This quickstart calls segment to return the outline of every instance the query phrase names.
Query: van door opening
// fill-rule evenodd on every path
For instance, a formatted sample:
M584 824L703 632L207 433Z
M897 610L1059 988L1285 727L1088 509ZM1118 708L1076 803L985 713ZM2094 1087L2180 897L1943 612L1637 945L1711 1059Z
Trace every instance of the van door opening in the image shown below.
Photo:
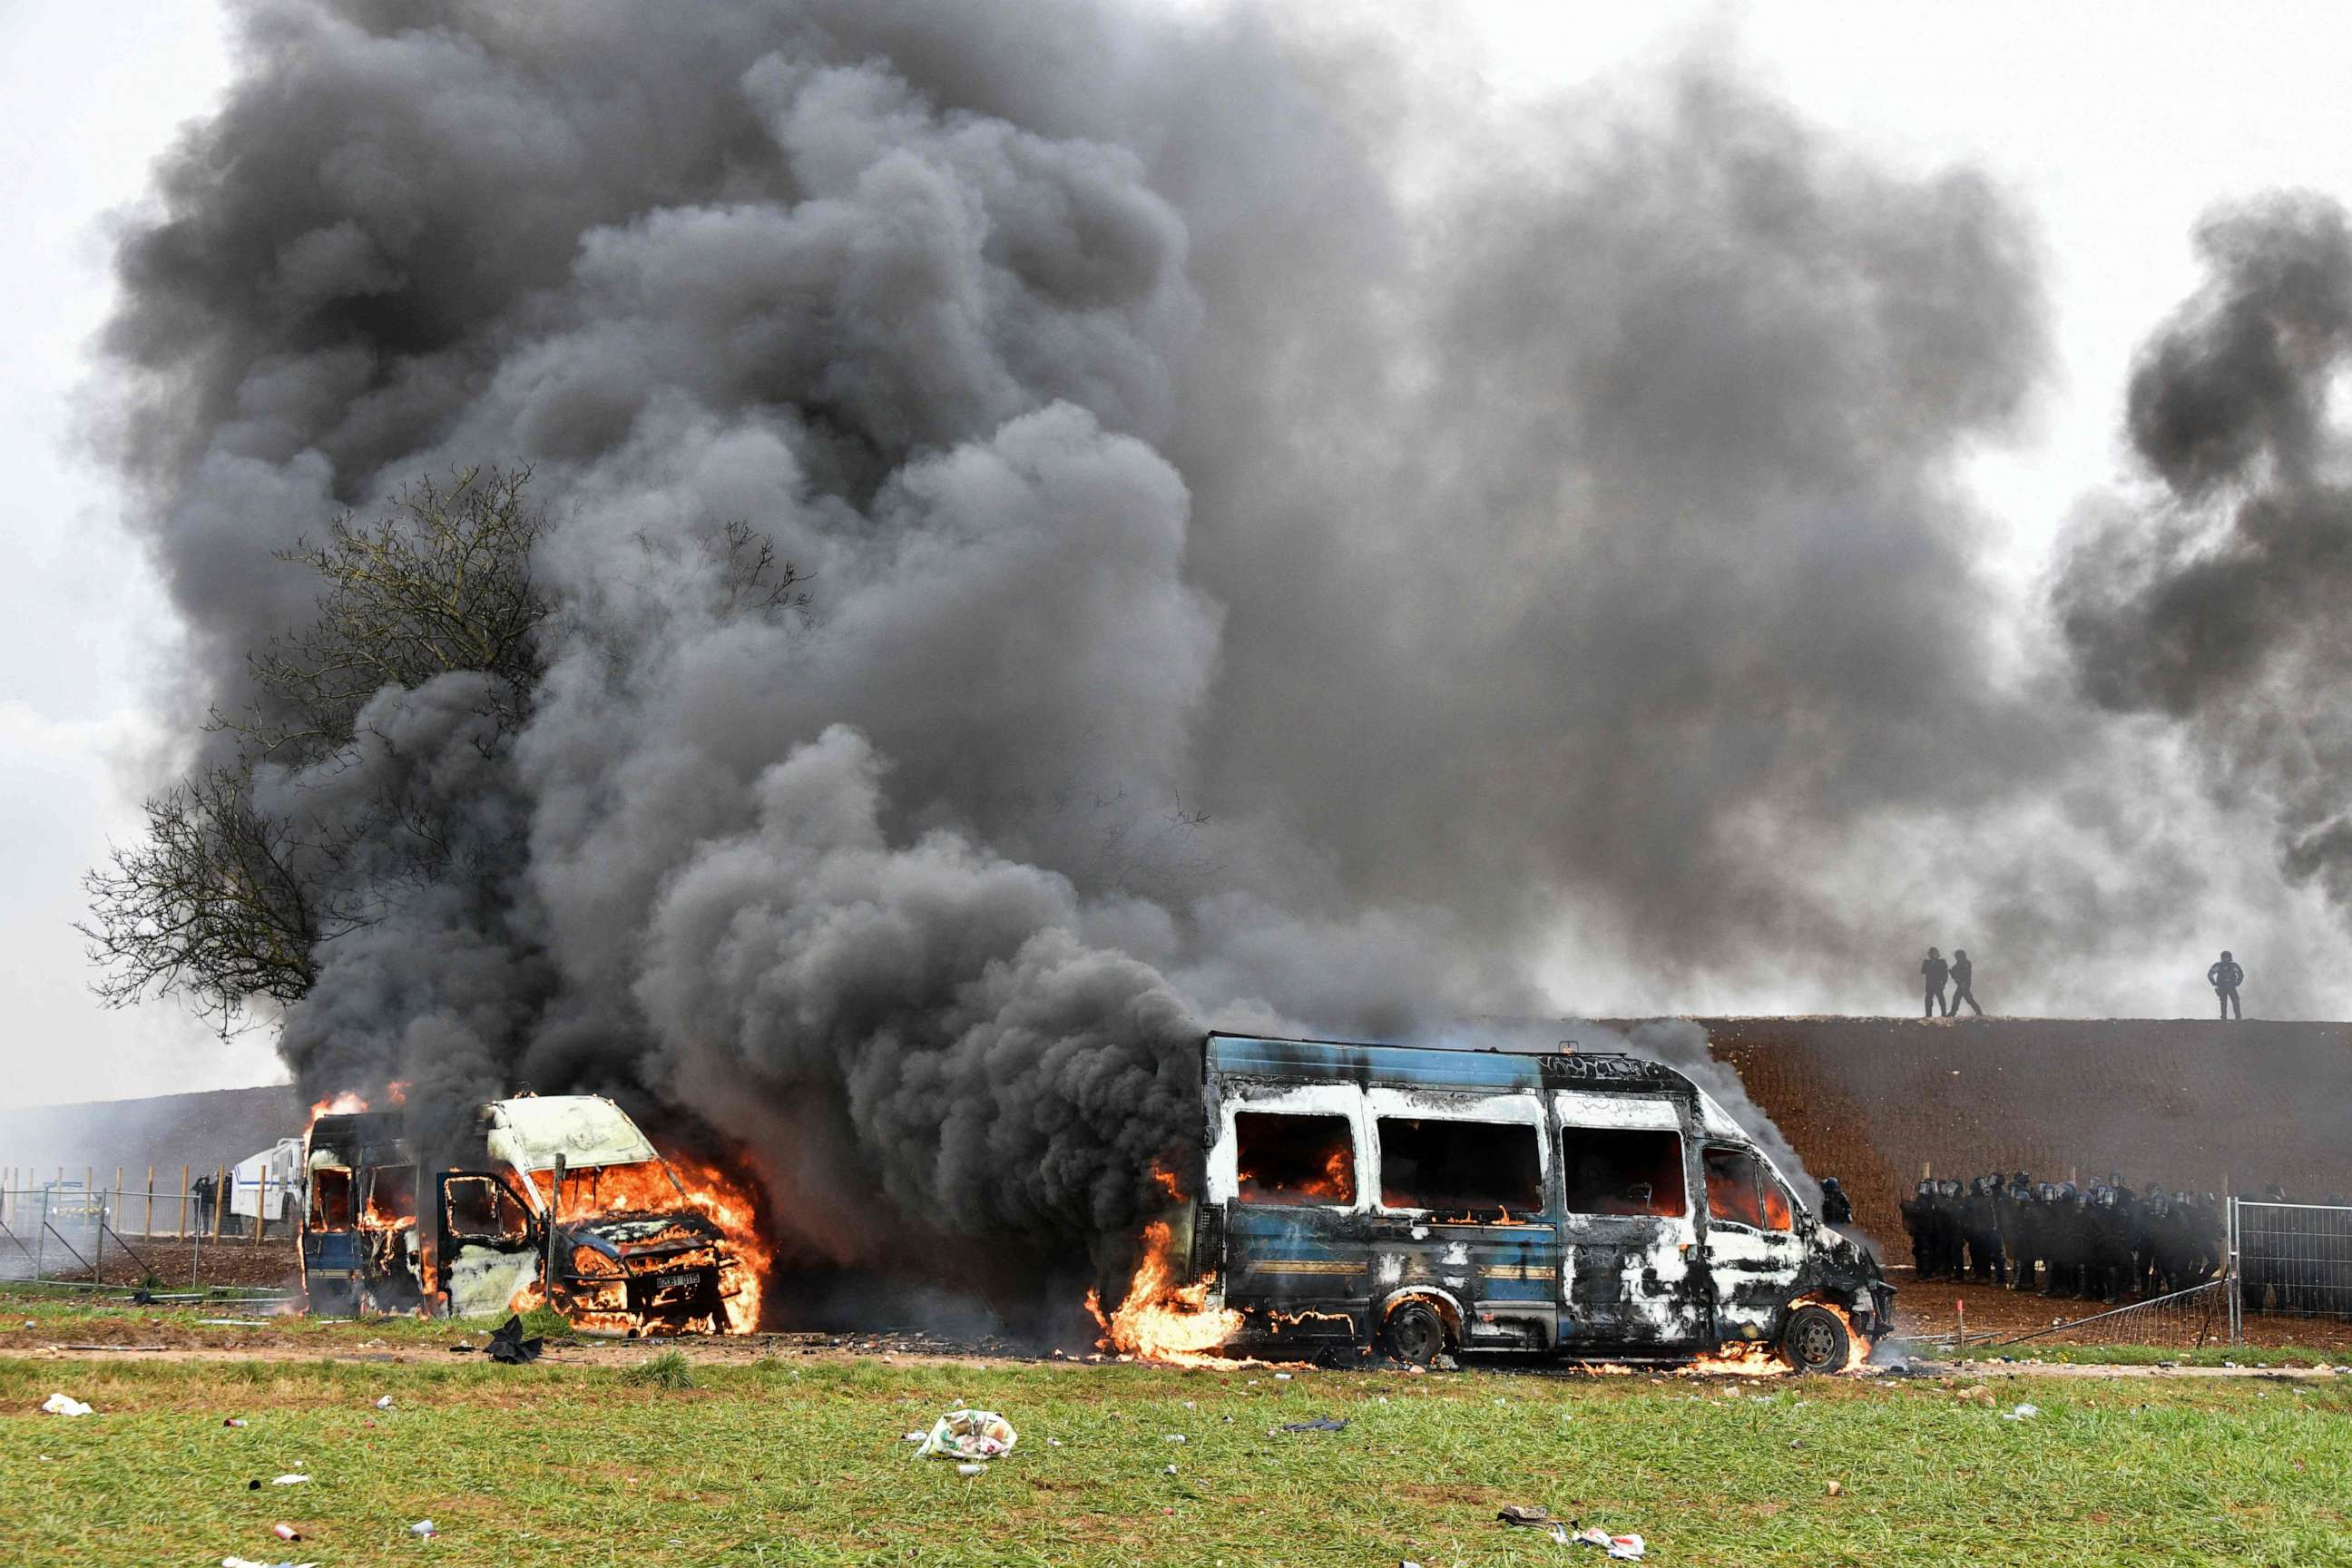
M1381 1226L1375 1239L1377 1279L1406 1288L1434 1284L1462 1320L1455 1330L1464 1344L1547 1351L1556 1341L1559 1240L1546 1197L1539 1100L1532 1096L1464 1098L1445 1107L1447 1115L1377 1114L1374 1125L1379 1164ZM1438 1109L1438 1097L1373 1090L1371 1102L1381 1111Z
M1559 1135L1562 1205L1561 1336L1564 1343L1681 1344L1700 1342L1706 1331L1702 1300L1690 1277L1696 1232L1688 1198L1685 1147L1672 1105L1663 1100L1621 1100L1599 1107L1574 1106L1563 1093ZM1616 1125L1580 1125L1567 1121L1579 1113Z
M520 1193L501 1173L451 1172L436 1177L440 1279L449 1314L456 1317L490 1316L539 1304L526 1298L535 1290L541 1300L544 1231Z
M1724 1341L1754 1341L1776 1337L1794 1284L1806 1258L1806 1244L1798 1228L1798 1206L1786 1187L1751 1148L1711 1142L1701 1152L1708 1213L1707 1261L1712 1279L1717 1333Z

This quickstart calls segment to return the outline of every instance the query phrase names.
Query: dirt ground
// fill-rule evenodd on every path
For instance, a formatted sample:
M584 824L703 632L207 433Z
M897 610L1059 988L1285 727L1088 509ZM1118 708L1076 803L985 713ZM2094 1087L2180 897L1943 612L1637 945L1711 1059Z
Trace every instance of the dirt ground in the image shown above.
M2110 1310L2104 1302L2017 1293L1998 1287L1937 1280L1921 1285L1910 1279L1907 1271L1889 1273L1897 1289L1897 1330L1906 1334L1947 1335L1955 1331L1963 1314L1970 1336L1991 1332L2006 1337L2057 1327ZM2352 1351L2352 1323L2339 1319L2252 1314L2242 1320L2247 1343L2268 1346L2287 1345ZM2148 1327L2127 1317L2093 1325L2076 1334L2062 1333L2045 1336L2053 1341L2110 1343L2148 1342L2195 1345L2202 1321L2184 1316L2174 1320L2169 1332L2148 1333ZM2202 1342L2210 1345L2227 1338L2226 1304L2216 1300L2212 1321Z
M90 1258L99 1265L101 1283L135 1288L152 1276L160 1282L157 1290L184 1290L193 1287L227 1286L270 1289L292 1288L299 1267L293 1242L275 1236L257 1244L248 1237L204 1237L200 1242L166 1237L146 1237L134 1234L119 1241L109 1236L102 1256ZM72 1259L52 1254L44 1258L46 1278L89 1280L89 1273L59 1267Z

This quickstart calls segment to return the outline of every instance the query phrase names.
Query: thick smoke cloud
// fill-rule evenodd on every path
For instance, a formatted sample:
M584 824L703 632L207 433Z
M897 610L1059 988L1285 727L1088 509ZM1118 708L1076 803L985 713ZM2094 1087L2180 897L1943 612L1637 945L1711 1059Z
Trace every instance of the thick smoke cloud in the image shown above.
M2207 280L2143 349L2129 388L2128 422L2134 450L2161 488L2149 503L2109 496L2085 512L2057 585L2056 601L2084 690L2109 709L2158 713L2181 723L2218 794L2257 803L2275 819L2280 865L2294 880L2315 882L2340 911L2352 907L2352 829L2342 782L2352 764L2352 659L2339 630L2341 600L2352 581L2352 489L2346 488L2344 428L2329 420L2329 394L2352 360L2352 229L2336 202L2315 196L2281 196L2215 212L2196 236Z
M2024 416L2045 355L2032 240L2001 194L1970 172L1901 176L1842 150L1702 54L1639 89L1503 114L1384 42L1247 8L1181 22L1118 5L499 3L246 0L240 84L166 159L121 250L112 435L155 557L193 630L189 710L242 700L246 651L306 613L307 586L270 552L420 476L478 462L530 463L550 517L538 565L559 610L529 726L486 755L459 690L385 691L344 776L278 781L304 812L394 781L450 814L474 876L385 896L379 921L323 952L317 990L285 1019L285 1054L314 1089L408 1078L419 1116L445 1130L493 1089L599 1089L697 1117L755 1150L790 1234L845 1261L870 1255L887 1230L1081 1235L1120 1226L1150 1194L1146 1165L1194 1142L1192 1052L1205 1024L1426 1037L1447 1019L1699 1002L1698 986L1765 982L1799 999L1904 991L1923 909L1980 922L2023 984L2068 926L2168 937L2149 880L2178 888L2177 834L2097 784L2110 757L2041 679L2009 672L1959 466ZM806 614L738 593L724 537L747 521L807 576Z

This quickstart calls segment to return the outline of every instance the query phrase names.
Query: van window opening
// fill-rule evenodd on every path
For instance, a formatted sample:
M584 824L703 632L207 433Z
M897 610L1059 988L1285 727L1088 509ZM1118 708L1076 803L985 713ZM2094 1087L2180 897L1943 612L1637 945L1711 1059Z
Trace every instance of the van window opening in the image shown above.
M1352 1129L1346 1116L1241 1112L1234 1118L1238 1200L1246 1204L1295 1204L1352 1205L1357 1193Z
M451 1176L445 1185L452 1236L513 1243L528 1238L530 1225L528 1214L506 1184L488 1175Z
M416 1212L413 1165L386 1165L368 1169L364 1211L367 1223L377 1227L415 1221Z
M1708 1205L1712 1218L1771 1231L1785 1232L1793 1229L1793 1205L1786 1191L1764 1175L1760 1161L1750 1152L1713 1145L1703 1151Z
M1681 1137L1673 1131L1629 1129L1563 1128L1561 1131L1564 1205L1569 1212L1593 1215L1677 1217L1685 1213L1687 1205Z
M1442 1215L1487 1213L1531 1215L1544 1208L1537 1131L1532 1125L1452 1120L1381 1119L1379 1122L1381 1202L1387 1208L1424 1210Z
M343 1167L321 1167L313 1170L310 1210L308 1220L309 1227L318 1230L339 1231L352 1229L352 1172Z

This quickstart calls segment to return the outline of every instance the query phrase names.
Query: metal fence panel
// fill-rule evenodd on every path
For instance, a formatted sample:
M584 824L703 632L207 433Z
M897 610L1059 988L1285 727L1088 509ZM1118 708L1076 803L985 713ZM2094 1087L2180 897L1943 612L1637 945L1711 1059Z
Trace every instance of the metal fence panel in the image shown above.
M2233 1339L2242 1340L2244 1316L2254 1314L2352 1321L2352 1207L2232 1199L2229 1235L2240 1288L2233 1300Z
M0 1282L40 1282L112 1288L184 1289L191 1286L278 1289L290 1282L296 1268L292 1240L296 1221L295 1203L278 1195L279 1218L257 1223L253 1217L225 1213L193 1192L153 1192L142 1186L89 1190L78 1182L46 1182L38 1185L0 1187Z

